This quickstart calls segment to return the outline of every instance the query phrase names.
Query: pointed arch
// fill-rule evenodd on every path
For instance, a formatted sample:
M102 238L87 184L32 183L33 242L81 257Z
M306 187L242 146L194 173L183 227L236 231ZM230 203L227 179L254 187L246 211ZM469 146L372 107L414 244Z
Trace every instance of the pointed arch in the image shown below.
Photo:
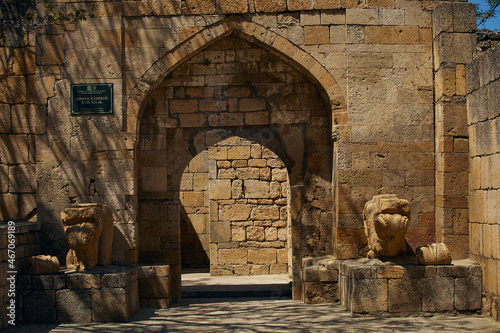
M138 80L127 99L124 130L137 133L139 121L147 94L159 84L166 75L199 52L224 37L233 34L277 54L303 74L317 87L326 105L330 107L331 111L339 112L345 112L346 104L342 93L336 81L324 66L313 57L298 46L281 36L256 23L247 21L239 16L231 16L205 28L184 41L154 62L149 68ZM330 113L328 118L332 119L332 112Z

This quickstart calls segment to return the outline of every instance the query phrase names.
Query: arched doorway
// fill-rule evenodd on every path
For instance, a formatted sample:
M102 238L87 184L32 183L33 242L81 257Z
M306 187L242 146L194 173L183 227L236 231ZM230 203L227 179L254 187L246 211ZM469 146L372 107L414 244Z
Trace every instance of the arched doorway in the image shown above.
M164 81L148 94L140 124L137 156L139 180L139 263L170 263L173 276L173 290L180 289L180 280L175 282L175 276L180 275L181 257L181 215L185 218L197 211L198 226L204 222L203 233L207 231L207 218L212 221L211 213L223 214L224 218L208 225L210 238L220 235L220 241L210 241L209 246L225 243L233 239L243 239L242 227L247 241L249 233L253 242L264 237L262 242L283 242L283 232L277 228L284 214L291 227L291 237L287 237L287 245L291 250L292 263L287 259L286 270L291 264L293 276L300 278L300 258L309 255L320 255L332 253L333 206L332 201L332 149L329 110L316 86L281 54L251 43L231 33L218 40L166 75ZM276 169L276 178L280 168L287 171L289 182L284 210L278 205L277 200L284 199L281 184L279 197L271 199L272 170L266 198L245 197L246 193L254 193L264 187L261 176L246 190L241 182L244 202L238 202L237 178L231 179L231 198L209 198L211 192L200 188L192 193L182 192L186 169L201 179L208 173L209 186L218 186L228 192L228 179L219 179L218 174L239 166L249 169L248 163L264 163L252 161L252 144L261 147L261 154L273 152L281 164ZM255 249L251 260L255 262L254 274L268 272L285 264L277 259L291 256L277 247ZM217 245L218 269L252 273L252 268L241 268L235 251ZM237 217L231 216L232 211L241 213L240 205L248 204L248 200L258 203L273 200L270 210L261 209L262 218L251 219L252 209ZM207 157L225 145L235 151L250 148L250 155L240 155L235 158L225 157L219 167L216 158L211 160ZM217 209L198 209L201 202L219 205ZM231 138L239 138L241 144L227 145ZM198 163L197 158L207 154L206 163ZM263 225L242 226L250 220ZM248 263L250 255L247 248L246 259ZM210 175L210 170L215 170L216 175ZM197 201L187 204L186 199ZM275 256L276 262L268 259Z

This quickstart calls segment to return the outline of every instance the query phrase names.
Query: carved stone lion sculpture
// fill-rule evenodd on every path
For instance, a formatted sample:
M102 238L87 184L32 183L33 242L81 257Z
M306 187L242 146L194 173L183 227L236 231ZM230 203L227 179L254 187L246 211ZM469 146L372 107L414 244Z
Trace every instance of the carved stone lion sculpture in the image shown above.
M68 269L85 270L91 270L98 264L102 266L106 266L111 263L111 255L113 235L113 219L111 210L107 206L100 204L80 204L65 209L61 214L61 216L70 249L66 257L66 264Z
M406 248L405 235L409 226L410 206L407 200L400 199L394 194L388 195L379 195L375 196L365 204L364 211L364 228L368 241L369 250L368 257L376 257L384 256L391 257L405 252Z

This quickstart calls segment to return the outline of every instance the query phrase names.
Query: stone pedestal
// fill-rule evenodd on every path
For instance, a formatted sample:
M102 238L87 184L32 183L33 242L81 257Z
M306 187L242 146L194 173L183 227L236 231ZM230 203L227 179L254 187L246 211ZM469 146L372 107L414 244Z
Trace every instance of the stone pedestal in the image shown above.
M481 301L482 273L480 265L466 260L456 261L449 265L424 266L410 263L395 258L390 261L383 261L376 259L363 259L340 262L340 296L342 306L352 313L357 314L367 313L372 314L378 314L387 313L395 315L402 315L410 313L476 312L481 310Z
M307 304L324 303L334 303L339 301L339 286L338 282L339 278L339 263L340 261L332 256L322 256L324 257L314 258L309 257L302 260L302 301Z
M137 273L137 268L113 266L102 267L98 266L91 271L86 272L64 271L58 274L44 275L22 275L18 277L18 321L26 323L51 323L55 322L64 323L115 322L127 322L137 310L139 305Z
M170 265L145 265L137 267L139 287L139 301L141 307L162 308L168 308L172 299Z

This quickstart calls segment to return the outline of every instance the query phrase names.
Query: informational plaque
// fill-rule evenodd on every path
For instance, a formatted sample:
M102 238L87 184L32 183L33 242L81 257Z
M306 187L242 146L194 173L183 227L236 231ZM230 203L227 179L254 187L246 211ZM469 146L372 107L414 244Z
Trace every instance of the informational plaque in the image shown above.
M71 102L71 115L88 115L113 114L113 83L105 84L100 84L96 83L94 84L72 84L70 96Z

